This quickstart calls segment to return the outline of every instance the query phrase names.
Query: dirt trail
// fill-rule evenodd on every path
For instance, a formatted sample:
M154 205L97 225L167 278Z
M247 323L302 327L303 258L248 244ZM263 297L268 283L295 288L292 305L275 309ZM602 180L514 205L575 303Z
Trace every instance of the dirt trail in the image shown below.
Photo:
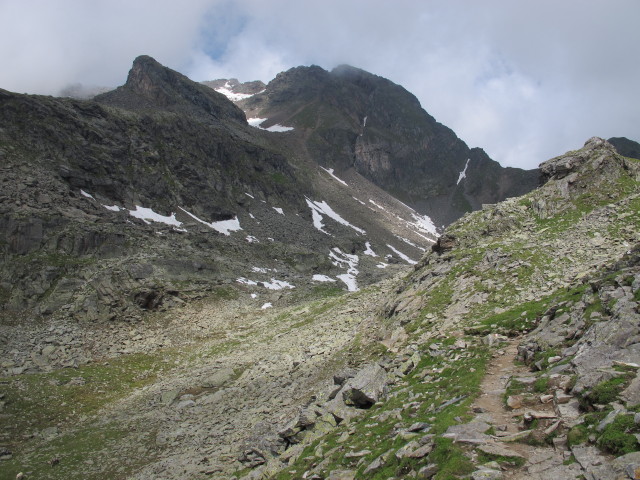
M503 399L510 377L531 377L532 375L528 368L514 363L517 356L517 347L521 339L517 338L509 341L491 360L481 386L482 393L473 404L473 408L482 412L479 418L496 427L495 443L524 458L525 462L522 467L504 471L504 480L548 480L554 478L575 478L575 474L581 474L581 469L576 465L563 465L565 458L563 449L557 450L552 447L530 445L526 443L517 441L506 441L506 439L522 431L522 424L519 419L528 409L524 408L510 409L505 406ZM540 406L535 407L536 411L553 410L551 406Z

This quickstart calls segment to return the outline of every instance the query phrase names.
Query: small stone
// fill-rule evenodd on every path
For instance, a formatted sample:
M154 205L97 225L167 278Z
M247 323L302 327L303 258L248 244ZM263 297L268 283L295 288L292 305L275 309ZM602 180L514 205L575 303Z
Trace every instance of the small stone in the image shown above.
M428 480L432 478L433 478L438 471L438 466L435 464L427 464L427 465L421 468L420 469L417 473L418 477L417 478L423 480L421 479Z
M477 449L482 452L492 456L498 456L512 458L524 458L521 454L506 447L499 444L488 443L480 445Z
M371 451L367 449L356 452L349 452L345 454L345 458L360 458L365 456L371 453Z
M174 389L169 391L161 393L161 397L160 400L162 404L167 405L171 405L179 395L180 391L176 389Z
M412 424L407 430L408 432L412 432L427 431L431 426L430 424L423 422L419 422Z
M335 470L330 472L329 477L328 475L327 480L353 480L355 477L355 471L351 470Z
M556 390L555 395L555 402L558 404L565 404L569 402L573 397L572 395L567 394L562 390Z
M186 399L188 400L183 400L179 402L176 406L176 409L182 409L195 406L195 401L190 399Z
M406 455L406 457L416 459L423 458L429 454L433 449L433 444L426 444L411 452Z
M563 451L567 449L568 447L567 441L567 437L565 436L561 436L563 437L554 437L552 440L553 445L556 451Z
M472 473L472 480L501 480L503 477L502 471L490 469L482 468Z
M554 398L554 396L552 395L548 394L546 395L541 395L539 398L541 403L546 404L551 402Z
M229 381L234 377L235 373L233 369L229 368L224 368L217 371L208 377L203 381L201 386L205 388L219 388Z
M5 447L0 447L0 460L10 460L12 457L12 453L10 450Z
M528 422L533 420L536 419L553 419L557 418L557 414L556 416L555 413L535 411L527 411L524 415L524 420Z
M517 395L513 395L508 397L506 403L508 407L515 410L516 409L522 408L522 396Z
M415 441L411 441L399 449L395 454L396 458L400 460L419 448L419 444Z

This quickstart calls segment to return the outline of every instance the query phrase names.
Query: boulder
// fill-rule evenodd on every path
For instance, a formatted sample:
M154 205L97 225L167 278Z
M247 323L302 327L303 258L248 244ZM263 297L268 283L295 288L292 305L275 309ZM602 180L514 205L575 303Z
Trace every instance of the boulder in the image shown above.
M479 444L483 444L489 441L490 437L484 433L490 429L490 425L484 422L478 421L465 424L455 425L448 428L443 437L452 439L456 442Z
M234 377L235 373L233 369L229 368L223 368L218 370L208 377L202 382L201 386L205 388L219 388L229 381Z
M342 390L342 397L345 404L365 409L369 408L387 394L387 372L377 364L371 364L361 370L352 378L347 381Z

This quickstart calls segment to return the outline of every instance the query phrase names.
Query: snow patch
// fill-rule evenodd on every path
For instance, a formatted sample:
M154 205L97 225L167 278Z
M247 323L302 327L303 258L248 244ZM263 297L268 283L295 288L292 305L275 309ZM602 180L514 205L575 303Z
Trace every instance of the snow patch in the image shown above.
M275 124L271 126L263 130L265 130L271 132L287 132L295 129L293 127L289 127L277 124Z
M365 230L362 229L353 225L344 219L339 215L324 201L320 202L316 201L312 201L306 197L307 204L312 211L312 218L315 228L326 234L330 234L324 230L323 217L322 215L326 215L335 221L341 224L349 227L361 234L366 234Z
M255 94L250 94L236 93L232 91L232 87L229 82L226 82L224 86L215 89L215 91L224 95L232 101L237 101L252 97Z
M345 283L349 291L355 291L359 290L357 284L356 277L359 273L358 269L356 268L359 262L359 257L356 255L344 253L338 247L334 247L330 252L329 257L333 265L338 267L347 269L347 273L335 276L344 283Z
M246 192L245 191L245 195L251 198L251 199L255 199L256 198L252 195Z
M121 210L121 207L120 207L116 205L109 206L107 205L101 205L108 210L112 211L117 212Z
M326 275L314 274L312 278L312 281L319 282L335 282L336 280Z
M470 159L467 159L464 169L459 173L459 177L456 184L457 186L465 177L466 179L466 173L467 169Z
M357 198L353 196L352 197L352 198L364 206L366 206L366 203Z
M276 212L282 215L285 215L283 209L278 207L272 207Z
M344 185L344 186L348 186L348 184L343 180L338 177L334 174L334 169L332 168L326 169L328 168L320 167L321 169L325 171L336 180L340 183Z
M182 211L191 217L195 220L225 235L229 236L230 232L234 231L243 230L240 226L239 220L237 216L232 219L215 222L207 222L199 218L193 214L181 207L179 207Z
M81 195L87 198L89 198L93 200L95 200L95 199L92 195L88 193L83 190L80 190Z
M363 120L363 128L367 127L366 126L368 116L365 116Z
M261 307L262 310L269 309L267 308L271 308L273 307L272 303L268 302L264 304Z
M258 294L254 293L250 293L252 294L250 295L252 299L254 299L258 297Z
M261 124L268 120L267 118L259 118L255 117L253 118L248 118L247 121L250 126L264 130L272 132L285 132L289 131L294 130L294 128L276 124L266 128L261 127Z
M270 282L259 282L266 288L272 290L280 290L285 288L292 289L296 287L285 281L278 280L273 278L271 278Z
M390 265L381 261L380 263L375 266L380 269L384 269L388 267Z
M366 249L363 253L363 254L368 255L372 257L377 257L378 255L372 250L370 242L366 242L365 245Z
M183 223L178 221L175 217L175 213L173 213L169 216L162 215L155 212L150 208L142 207L136 204L136 209L129 211L130 215L134 217L142 220L148 224L152 221L154 222L161 223L176 227L180 227Z
M401 236L397 235L394 234L395 237L411 246L424 252L426 251L426 249L414 243L408 239Z
M246 237L246 241L249 243L260 243L258 239L256 237L249 235Z
M356 277L354 275L350 274L346 273L348 274L342 274L335 276L339 279L346 284L348 291L358 291L359 289L357 285Z
M371 203L378 208L382 210L385 210L386 212L386 209L380 205L375 202L374 200L370 199L369 200L370 204Z
M411 265L414 265L418 263L392 246L388 244L387 243L387 247L393 251L395 253L402 259Z
M254 117L252 118L248 118L247 121L249 125L256 128L260 128L260 126L263 122L267 120L267 118L262 118Z
M261 285L266 288L270 290L280 290L285 288L292 289L296 287L285 281L283 281L272 278L268 282L264 281L257 281L245 278L246 277L241 277L236 280L237 283L253 286Z
M262 273L273 272L277 272L277 269L273 269L257 267L253 266L255 267L252 267L252 271L255 273Z
M425 215L419 215L412 212L412 216L415 222L409 223L419 229L424 231L437 237L438 236L437 229L435 225L429 216Z

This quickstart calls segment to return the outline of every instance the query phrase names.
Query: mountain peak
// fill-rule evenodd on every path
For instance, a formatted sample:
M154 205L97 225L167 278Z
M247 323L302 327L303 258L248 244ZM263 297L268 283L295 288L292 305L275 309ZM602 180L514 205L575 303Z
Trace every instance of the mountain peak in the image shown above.
M161 109L194 114L200 118L221 120L226 119L244 123L246 119L244 113L224 96L205 86L191 80L187 77L169 68L162 65L153 58L147 55L141 55L135 59L129 73L125 85L105 94L96 97L97 101L129 109L138 110Z

